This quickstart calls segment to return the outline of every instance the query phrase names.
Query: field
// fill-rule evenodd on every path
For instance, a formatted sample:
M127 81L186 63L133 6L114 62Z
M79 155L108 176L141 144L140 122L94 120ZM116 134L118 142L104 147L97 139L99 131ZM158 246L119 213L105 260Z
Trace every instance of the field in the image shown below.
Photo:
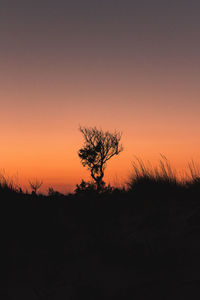
M121 189L107 188L98 194L90 183L85 189L77 189L76 194L64 195L52 191L48 196L24 193L8 183L2 183L0 192L1 246L2 253L1 258L1 299L47 299L51 300L72 299L179 299L199 299L200 293L200 184L196 171L191 167L191 180L179 183L166 161L162 168L162 162L158 169L149 169L139 160L135 171L126 188Z

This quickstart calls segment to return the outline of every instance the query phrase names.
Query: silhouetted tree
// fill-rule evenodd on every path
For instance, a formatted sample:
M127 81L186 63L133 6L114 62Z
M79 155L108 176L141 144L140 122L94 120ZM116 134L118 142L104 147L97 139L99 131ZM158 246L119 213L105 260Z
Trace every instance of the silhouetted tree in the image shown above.
M33 181L29 181L30 186L32 189L32 193L36 194L38 189L42 186L43 182L44 181L40 181L36 179Z
M91 173L91 176L95 182L97 187L98 192L104 185L103 178L106 165L107 161L111 159L114 155L118 155L123 149L122 145L120 143L122 133L115 131L113 134L108 131L104 132L103 130L99 130L95 127L91 128L84 127L80 127L79 129L83 135L84 139L84 147L79 150L78 154L81 160L82 166L87 166Z

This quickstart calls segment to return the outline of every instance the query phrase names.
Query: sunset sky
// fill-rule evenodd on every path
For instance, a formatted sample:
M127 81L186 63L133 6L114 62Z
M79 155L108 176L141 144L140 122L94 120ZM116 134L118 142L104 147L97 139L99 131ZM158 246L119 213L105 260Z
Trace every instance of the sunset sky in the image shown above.
M43 189L44 193L50 185L63 192L72 191L81 178L89 179L89 173L81 164L76 151L83 145L83 139L78 129L79 125L86 126L93 126L112 131L116 129L123 132L122 141L125 151L109 162L106 171L106 181L116 185L125 182L131 171L131 164L135 155L154 161L158 160L160 153L165 154L176 168L183 169L191 158L200 163L200 1L192 0L79 0L22 0L0 0L0 130L1 134L0 157L0 168L25 187L30 179L36 178L44 180Z

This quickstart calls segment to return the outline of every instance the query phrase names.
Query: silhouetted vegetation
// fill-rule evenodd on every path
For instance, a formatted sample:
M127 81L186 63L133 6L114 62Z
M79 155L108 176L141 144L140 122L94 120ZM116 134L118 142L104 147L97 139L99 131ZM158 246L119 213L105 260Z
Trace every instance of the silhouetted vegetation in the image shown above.
M40 187L41 187L43 183L44 182L40 180L40 181L37 179L33 180L35 181L29 181L30 186L32 190L32 193L36 194Z
M1 246L3 261L1 265L3 288L8 296L0 299L81 299L85 297L92 299L190 299L187 292L195 299L194 295L200 295L198 280L200 265L199 255L200 247L200 183L198 169L194 163L190 163L188 177L181 181L171 167L164 155L156 168L136 158L133 164L133 173L125 188L116 188L104 185L100 192L97 191L95 182L87 182L83 181L77 186L73 194L64 195L50 187L47 196L43 195L25 193L17 186L3 178L0 184L0 193L1 201L0 218L2 223Z
M79 150L78 154L81 160L82 166L87 166L90 171L92 178L96 184L98 192L103 188L105 184L103 181L104 173L107 161L109 161L113 156L118 155L124 149L120 143L121 137L121 133L117 132L111 133L109 131L103 132L103 130L99 130L95 127L92 128L80 127L80 130L83 135L84 139L84 147Z

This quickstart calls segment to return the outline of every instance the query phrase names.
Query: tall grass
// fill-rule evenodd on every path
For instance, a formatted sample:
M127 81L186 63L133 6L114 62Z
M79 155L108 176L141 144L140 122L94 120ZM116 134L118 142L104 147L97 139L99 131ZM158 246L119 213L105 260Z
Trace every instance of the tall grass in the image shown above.
M200 170L198 165L192 160L192 161L188 163L188 168L190 173L190 177L189 180L196 183L196 182L200 183Z
M157 166L152 166L150 162L149 161L145 162L141 159L135 156L135 160L133 162L133 171L127 184L129 189L134 189L140 185L173 185L178 185L179 183L176 172L171 166L169 162L165 156L161 154L161 158Z
M192 160L192 161L188 163L188 168L186 172L184 177L178 175L177 171L173 168L167 158L163 155L161 155L161 158L156 166L152 166L152 164L148 161L144 161L136 156L132 164L133 168L132 173L127 184L129 190L134 190L140 187L144 188L148 186L154 187L158 189L158 191L160 187L195 187L200 187L200 169L198 165Z
M1 172L3 173L0 173L0 191L3 192L20 192L22 191L20 186L17 185L12 178L6 175L5 172Z
M152 165L150 161L145 161L140 158L136 156L135 157L132 163L132 172L127 182L119 188L115 189L109 185L104 190L110 194L112 194L112 192L117 190L125 192L138 190L140 192L152 190L155 191L171 190L171 188L186 188L198 190L200 191L200 168L197 163L192 160L187 164L187 170L184 174L180 175L175 168L172 167L165 155L161 155L160 159L156 165ZM7 192L24 193L21 188L20 185L16 184L14 179L5 174L5 170L0 170L0 192ZM95 189L92 183L88 183L83 181L82 186L81 184L76 186L75 194L82 192L91 192ZM55 196L59 194L59 192L55 192L50 190L49 196ZM28 194L27 190L25 194Z

